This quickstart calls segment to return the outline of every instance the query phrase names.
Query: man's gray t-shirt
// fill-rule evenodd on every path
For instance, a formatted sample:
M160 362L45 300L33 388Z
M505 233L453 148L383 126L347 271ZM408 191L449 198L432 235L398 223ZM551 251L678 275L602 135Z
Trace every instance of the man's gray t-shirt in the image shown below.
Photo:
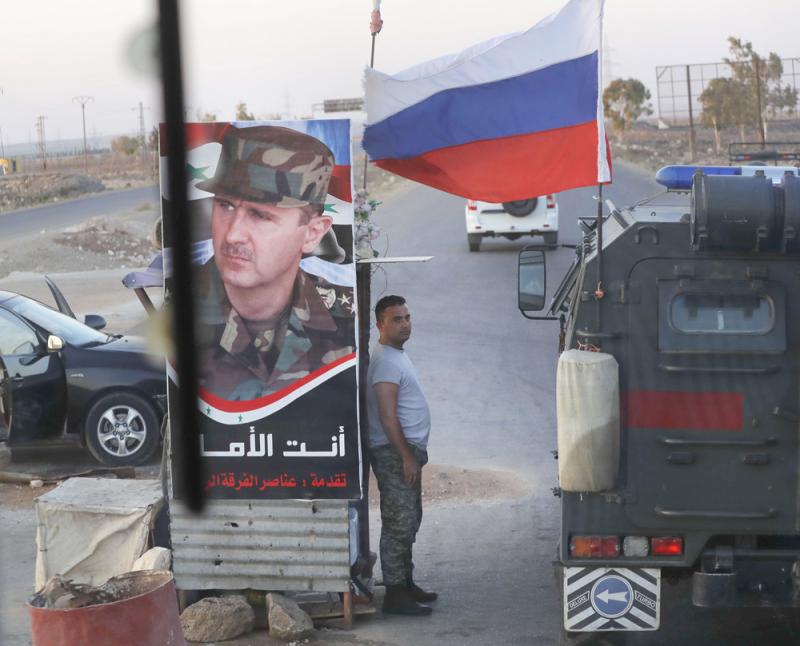
M367 393L366 397L369 422L369 445L373 447L390 444L380 420L377 398L374 389L374 384L384 382L392 383L398 385L398 394L397 415L407 441L424 450L427 446L431 423L429 406L418 381L416 370L405 351L389 346L377 343L371 355L367 378Z

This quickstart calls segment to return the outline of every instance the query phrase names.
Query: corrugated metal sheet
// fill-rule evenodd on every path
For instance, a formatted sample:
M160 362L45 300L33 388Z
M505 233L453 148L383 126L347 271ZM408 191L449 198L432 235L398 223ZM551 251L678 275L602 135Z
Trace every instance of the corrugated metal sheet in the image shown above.
M190 590L229 589L347 591L350 575L348 501L277 501L257 500L235 501L208 501L202 515L192 513L173 499L170 503L171 532L174 574L178 588Z

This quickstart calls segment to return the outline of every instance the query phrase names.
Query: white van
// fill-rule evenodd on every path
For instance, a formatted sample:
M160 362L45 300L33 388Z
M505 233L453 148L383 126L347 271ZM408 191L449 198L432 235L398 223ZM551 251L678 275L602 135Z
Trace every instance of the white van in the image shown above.
M544 196L499 204L472 200L466 201L465 214L468 244L470 251L479 251L482 239L486 236L494 237L499 236L514 240L524 236L542 236L544 244L552 248L558 245L558 205L553 194Z

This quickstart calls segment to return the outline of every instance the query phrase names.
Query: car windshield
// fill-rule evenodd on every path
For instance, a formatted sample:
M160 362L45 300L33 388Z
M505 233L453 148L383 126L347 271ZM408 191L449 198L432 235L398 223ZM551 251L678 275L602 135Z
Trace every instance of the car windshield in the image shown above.
M95 330L74 319L35 301L22 297L16 297L8 305L12 311L34 323L51 334L59 336L68 344L81 347L106 343L111 337Z

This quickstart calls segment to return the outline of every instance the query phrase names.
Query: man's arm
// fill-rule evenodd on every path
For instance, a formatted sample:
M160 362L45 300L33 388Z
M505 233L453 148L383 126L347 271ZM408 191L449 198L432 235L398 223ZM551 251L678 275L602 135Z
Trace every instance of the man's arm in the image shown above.
M390 382L378 382L373 385L377 400L381 424L391 444L399 453L403 462L404 479L407 485L412 486L416 484L419 479L421 469L405 438L397 413L398 385Z

